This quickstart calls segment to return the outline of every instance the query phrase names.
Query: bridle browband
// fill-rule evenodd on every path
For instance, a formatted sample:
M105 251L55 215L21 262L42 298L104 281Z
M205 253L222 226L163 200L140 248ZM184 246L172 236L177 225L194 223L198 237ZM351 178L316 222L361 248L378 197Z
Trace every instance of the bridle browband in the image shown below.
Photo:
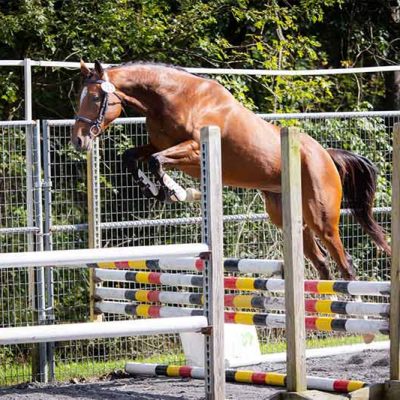
M123 99L115 92L107 92L101 88L103 95L98 116L95 120L93 120L84 116L78 115L75 116L75 120L87 123L90 126L89 131L89 137L92 139L98 136L101 132L101 125L103 122L108 108L109 102L109 94L112 93L120 100L120 104L123 104ZM84 84L101 84L109 82L102 79L91 79L89 78L84 80Z

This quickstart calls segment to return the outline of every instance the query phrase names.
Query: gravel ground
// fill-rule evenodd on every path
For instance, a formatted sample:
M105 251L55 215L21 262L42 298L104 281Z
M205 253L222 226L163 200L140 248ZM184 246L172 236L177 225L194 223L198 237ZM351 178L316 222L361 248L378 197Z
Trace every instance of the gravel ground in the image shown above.
M117 377L113 376L100 380L95 380L83 383L67 383L51 385L31 384L18 386L4 389L0 389L0 399L7 400L115 400L199 400L204 398L204 389L202 381L170 378ZM325 377L362 380L366 382L381 382L387 380L389 376L389 351L369 351L351 355L335 356L307 360L307 370L309 375ZM266 400L283 388L248 385L227 384L227 399ZM269 371L285 372L285 363L276 363L257 365L250 369Z

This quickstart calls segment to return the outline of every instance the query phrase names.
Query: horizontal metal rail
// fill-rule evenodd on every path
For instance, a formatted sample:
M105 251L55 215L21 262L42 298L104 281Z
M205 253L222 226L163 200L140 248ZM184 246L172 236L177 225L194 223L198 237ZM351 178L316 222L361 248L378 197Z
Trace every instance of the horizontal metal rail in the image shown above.
M17 126L32 126L36 125L36 121L30 120L12 120L8 121L0 121L0 127Z
M113 222L104 222L100 224L102 229L115 229L128 228L149 227L164 226L169 225L173 226L193 224L201 224L201 217L183 217L181 218L155 219ZM268 214L260 213L251 213L247 214L227 215L223 217L223 222L241 222L246 221L250 222L254 221L265 221L269 220ZM78 224L74 225L54 225L50 228L52 232L82 231L89 229L87 224ZM391 207L376 207L372 209L374 213L391 213ZM341 209L341 215L350 215L351 211L348 209Z
M17 234L34 233L38 232L41 230L37 227L15 227L13 228L0 228L0 235L2 234L6 235L13 234Z
M309 119L322 119L345 118L349 118L382 117L400 117L400 111L396 110L391 111L366 111L344 112L326 112L304 113L287 113L283 114L275 113L262 113L258 115L264 119L273 120L285 120L296 119L300 120Z
M115 119L112 123L113 125L124 124L143 124L146 122L146 118L142 117L132 117L128 118L119 118ZM46 120L49 127L69 126L73 126L75 123L75 119L61 119L59 120Z
M100 227L103 229L115 229L128 228L149 227L164 226L169 225L173 226L193 224L201 224L203 218L199 217L184 217L180 218L156 219L142 220L100 223ZM266 214L259 214L254 213L250 214L227 215L223 217L223 222L236 222L248 220L253 221L261 221L268 220L269 216ZM79 231L83 231L88 229L88 224L78 224L74 225L54 225L50 228L52 232Z
M392 111L372 111L338 112L326 112L304 113L288 113L284 114L268 113L260 113L258 114L261 118L269 120L279 120L296 119L300 120L315 119L349 118L390 117L400 117L400 110L394 110ZM146 122L145 117L128 117L126 118L118 118L111 123L113 124L142 124ZM58 120L47 120L48 126L74 126L75 120L73 119L62 119Z
M128 228L149 227L164 226L169 225L174 226L192 224L201 224L201 217L183 217L181 218L155 219L128 221L114 222L105 222L100 224L102 229L115 229ZM226 215L222 218L224 222L261 221L265 221L269 220L268 214L260 213L250 213L248 214ZM53 225L50 230L54 233L57 233L75 231L86 231L88 228L88 224ZM34 232L38 231L38 228L32 227L27 227L25 228L0 228L0 233L8 234L30 232ZM372 209L374 213L391 213L391 207L376 207ZM341 209L341 215L350 215L351 211L348 209Z
M268 76L309 76L332 75L384 72L399 71L400 69L400 65L392 65L388 66L361 67L355 68L342 68L303 70L279 70L257 69L242 69L220 68L197 68L183 67L186 71L196 74L229 75L245 75ZM50 61L42 61L30 60L30 65L33 67L40 67L67 68L76 69L80 68L80 62ZM2 60L0 66L24 66L24 60ZM119 64L114 64L104 63L103 66L107 67L117 65ZM87 63L86 65L91 68L95 67L93 63Z
M171 256L174 257L196 257L205 252L209 251L208 245L200 243L196 244L180 244L174 245L152 246L124 247L92 249L64 250L37 252L5 253L1 255L0 264L0 269L45 266L62 266L87 264L91 263L113 261L124 261L128 259L158 258Z
M24 66L24 60L0 60L0 66L10 67L15 66Z
M201 224L202 220L202 217L184 217L180 218L161 219L147 220L125 221L118 222L114 222L102 223L100 225L102 229L126 228L143 227L149 227L169 225ZM254 213L250 214L243 214L223 216L223 222L237 222L249 220L254 221L261 221L268 220L269 216L266 214L258 214Z
M50 229L50 231L54 233L71 232L75 232L84 231L88 230L88 224L86 223L84 224L78 224L58 225L52 225Z

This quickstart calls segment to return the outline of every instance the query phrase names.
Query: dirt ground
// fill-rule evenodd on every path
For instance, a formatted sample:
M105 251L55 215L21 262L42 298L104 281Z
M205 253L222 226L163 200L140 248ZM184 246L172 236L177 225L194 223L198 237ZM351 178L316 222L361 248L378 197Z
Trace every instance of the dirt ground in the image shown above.
M94 380L89 382L73 384L69 383L50 385L31 384L17 386L0 390L0 400L116 400L197 400L204 399L204 390L203 381L169 378L117 377L113 376L102 380ZM377 351L368 350L357 354L311 359L307 360L307 373L314 376L348 379L355 379L367 382L383 382L389 378L389 355L387 350ZM226 399L249 400L266 400L283 389L263 386L232 384L227 384ZM263 371L285 372L285 363L275 363L271 364L261 364L248 369Z

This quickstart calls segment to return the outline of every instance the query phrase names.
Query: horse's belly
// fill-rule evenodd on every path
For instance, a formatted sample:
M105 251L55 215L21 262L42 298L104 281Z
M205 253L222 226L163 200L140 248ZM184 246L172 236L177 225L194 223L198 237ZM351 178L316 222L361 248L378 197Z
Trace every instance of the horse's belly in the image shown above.
M259 171L252 170L248 170L248 174L238 173L233 173L236 171L228 171L225 173L223 173L223 181L225 185L249 189L256 189L269 191L274 192L280 192L281 188L280 177L272 176L268 174L263 173Z
M222 180L224 185L249 189L254 189L265 190L273 192L280 192L281 183L280 170L280 161L274 164L269 162L267 157L261 161L252 159L233 159L223 151L222 158ZM201 173L200 166L179 166L178 169L188 175L196 179L200 179Z
M230 169L228 165L226 168L223 164L222 171L222 178L223 184L227 186L238 187L248 189L252 189L267 190L271 192L280 192L280 176L274 177L269 176L259 171L257 173L251 172L247 169L243 171L238 171ZM179 170L197 180L200 179L201 174L200 167L190 166L179 167Z
M281 166L280 153L273 151L267 151L257 146L246 145L242 146L231 145L227 143L222 147L223 173L223 179L225 184L245 188L250 188L273 191L279 191L281 183L280 172L281 174Z

